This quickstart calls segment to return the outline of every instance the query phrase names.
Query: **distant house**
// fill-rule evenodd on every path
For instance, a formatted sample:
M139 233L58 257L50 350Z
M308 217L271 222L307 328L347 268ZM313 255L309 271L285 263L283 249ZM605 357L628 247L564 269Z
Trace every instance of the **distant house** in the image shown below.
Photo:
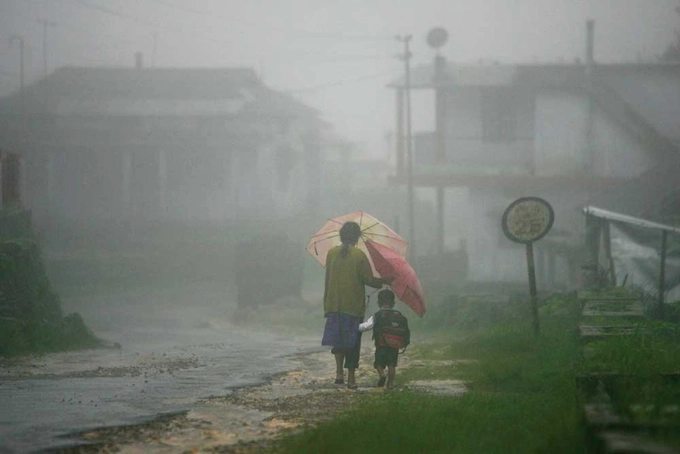
M515 199L524 196L539 196L551 203L557 213L553 231L536 245L538 267L543 285L572 284L577 279L583 219L579 208L590 203L617 204L616 209L638 216L654 205L673 211L668 195L678 191L680 176L680 64L596 64L592 61L585 64L468 65L444 65L436 76L432 66L413 68L412 89L437 89L439 105L437 116L439 131L417 132L414 136L414 184L421 188L458 188L465 197L441 203L443 210L465 220L465 230L456 234L465 239L469 261L469 278L478 281L526 281L526 267L521 247L503 236L500 223L503 211ZM405 184L406 174L403 164L392 179L392 183ZM400 104L404 89L402 80L393 85ZM403 144L397 151L403 153Z
M318 203L319 172L322 162L325 124L315 110L263 84L252 70L239 68L203 69L142 68L140 63L136 68L61 68L33 85L0 101L0 149L21 156L24 203L32 209L35 219L69 222L106 222L122 220L203 221L221 221L233 219L274 219L313 209Z

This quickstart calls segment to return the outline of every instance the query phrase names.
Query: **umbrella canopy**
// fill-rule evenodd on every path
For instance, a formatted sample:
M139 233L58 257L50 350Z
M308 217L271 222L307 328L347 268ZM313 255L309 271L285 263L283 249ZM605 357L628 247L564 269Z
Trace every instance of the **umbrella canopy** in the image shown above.
M403 257L407 254L408 243L388 226L374 217L363 211L358 211L328 220L311 238L306 249L321 265L325 267L327 253L332 248L341 244L339 230L345 222L352 221L357 223L361 230L361 236L357 246L365 252L371 263L374 273L378 273L366 247L366 241L370 240L392 250L396 254Z
M393 281L390 285L397 297L412 309L417 314L422 317L426 310L423 295L422 287L416 274L405 258L396 253L392 249L368 239L365 243L371 259L379 275L383 277L394 277Z

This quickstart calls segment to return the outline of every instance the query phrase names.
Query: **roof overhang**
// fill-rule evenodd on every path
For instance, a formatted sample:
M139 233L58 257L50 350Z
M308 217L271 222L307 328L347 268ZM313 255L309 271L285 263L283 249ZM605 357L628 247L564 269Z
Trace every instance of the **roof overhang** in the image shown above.
M543 176L495 175L476 175L472 174L442 175L434 175L414 174L412 180L413 186L424 187L475 187L538 188L542 187L551 188L559 187L568 188L592 189L612 187L629 182L628 178L597 177L581 176ZM406 174L388 176L388 184L399 185L408 185L408 178Z

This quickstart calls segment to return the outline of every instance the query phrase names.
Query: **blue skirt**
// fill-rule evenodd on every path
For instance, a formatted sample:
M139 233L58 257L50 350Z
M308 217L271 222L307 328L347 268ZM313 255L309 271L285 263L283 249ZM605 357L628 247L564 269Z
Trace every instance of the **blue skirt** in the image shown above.
M359 325L362 321L361 318L334 312L326 314L326 320L322 340L322 346L330 346L339 350L349 350L355 348L358 342L360 334L359 331Z

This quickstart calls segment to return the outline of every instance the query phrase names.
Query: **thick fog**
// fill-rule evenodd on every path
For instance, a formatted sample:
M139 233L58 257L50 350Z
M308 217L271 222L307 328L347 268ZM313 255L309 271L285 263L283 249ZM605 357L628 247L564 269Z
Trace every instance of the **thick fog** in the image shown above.
M596 179L634 178L654 164L645 148L629 134L632 129L603 109L593 109L585 91L565 90L574 74L586 74L586 22L594 20L593 53L595 63L655 64L676 35L679 23L675 0L551 0L421 1L417 2L301 0L290 1L146 0L0 0L0 95L7 97L0 149L22 156L22 194L42 235L69 236L69 242L85 248L92 243L68 231L75 225L94 220L94 235L116 249L120 231L161 247L161 263L179 232L166 232L160 238L154 229L166 221L226 227L239 220L258 220L260 229L302 245L328 217L364 208L401 232L421 255L467 250L490 260L471 260L469 272L480 280L519 280L524 276L521 253L504 243L497 223L505 207L525 190L451 183L438 195L435 185L421 178L413 211L407 203L405 179L388 188L387 179L399 173L398 112L394 86L404 76L404 36L412 36L410 68L418 86L412 93L412 124L417 172L427 170L436 120L430 71L436 52L425 40L432 27L446 28L449 39L438 51L450 67L454 85L468 86L447 98L449 113L441 129L449 141L445 166L430 168L432 176L472 169L487 165L485 172L544 178L571 177L585 172ZM600 189L572 184L569 191L550 187L531 192L557 204L556 234L573 238L582 220L578 209ZM657 100L631 88L636 83L649 88L648 81L616 71L602 75L628 104L641 106L640 114L668 128L669 113L643 109ZM565 85L554 91L517 92L497 99L511 115L484 102L489 86L520 85L524 77L554 81L544 68L553 68ZM214 244L192 245L207 236L195 232L196 237L174 248L200 263L223 260ZM673 81L667 74L653 74L654 96L667 100ZM228 260L236 260L237 233L229 230L229 244L223 244ZM15 113L40 113L25 123ZM25 97L17 97L23 82Z
M584 25L587 18L596 20L596 59L601 62L654 60L674 37L677 19L674 0L565 0L397 1L381 0L359 1L309 0L278 1L166 0L0 0L0 94L7 95L19 88L19 42L9 38L21 35L25 43L27 84L62 66L133 66L135 52L143 52L145 65L159 67L249 67L255 69L265 83L319 109L341 137L360 144L364 154L384 157L387 152L386 133L393 129L393 97L385 86L402 71L402 64L396 57L403 49L393 36L412 34L413 65L430 62L434 53L426 46L425 35L435 25L448 29L450 39L442 52L453 63L496 61L503 63L572 61L584 57ZM414 110L414 127L421 118L431 117L429 109Z

